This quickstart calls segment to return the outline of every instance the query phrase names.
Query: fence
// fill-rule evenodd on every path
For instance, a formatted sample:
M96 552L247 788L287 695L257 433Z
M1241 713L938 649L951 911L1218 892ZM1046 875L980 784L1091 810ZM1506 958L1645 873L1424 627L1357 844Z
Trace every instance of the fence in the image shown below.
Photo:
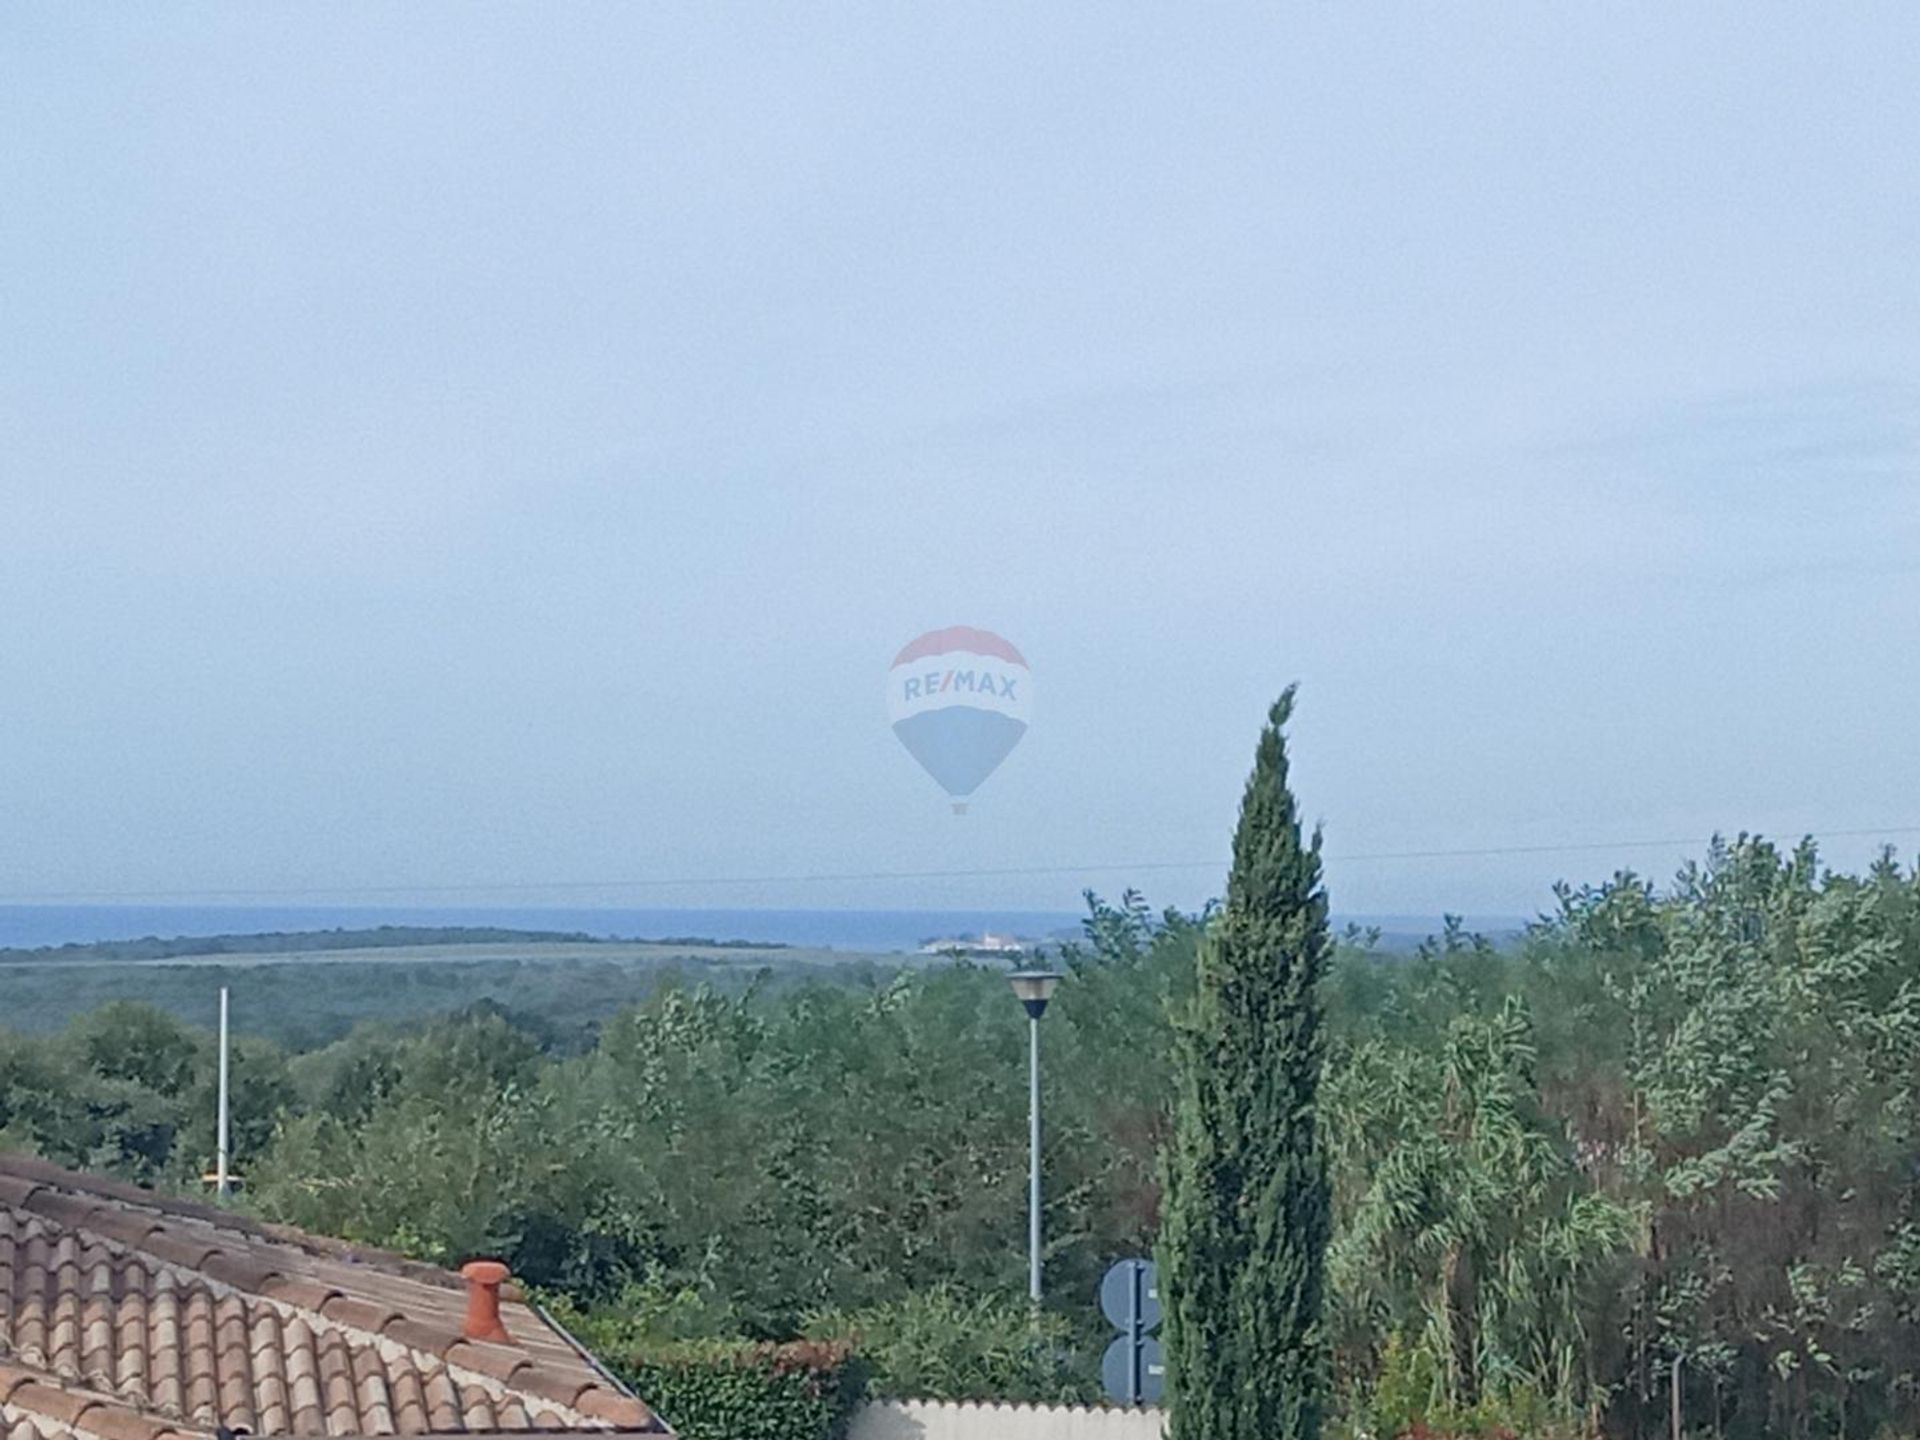
M847 1440L1163 1440L1165 1412L1155 1409L1096 1408L909 1401L876 1401L865 1406L854 1416Z

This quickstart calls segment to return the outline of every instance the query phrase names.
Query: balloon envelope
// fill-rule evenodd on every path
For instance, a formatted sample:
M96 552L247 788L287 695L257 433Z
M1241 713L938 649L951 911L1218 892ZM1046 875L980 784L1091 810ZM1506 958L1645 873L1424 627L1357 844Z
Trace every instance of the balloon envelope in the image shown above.
M1031 676L1023 656L1009 642L990 632L962 626L928 632L906 645L896 657L888 677L888 709L897 737L923 768L956 800L969 796L1004 760L1026 732L1031 701Z

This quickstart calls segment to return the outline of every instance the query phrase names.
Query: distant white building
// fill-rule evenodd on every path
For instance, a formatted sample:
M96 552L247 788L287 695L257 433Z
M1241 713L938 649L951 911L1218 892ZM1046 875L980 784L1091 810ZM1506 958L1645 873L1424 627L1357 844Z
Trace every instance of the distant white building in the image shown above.
M1027 947L1014 936L985 932L978 939L966 938L942 939L928 942L921 947L920 953L930 955L958 953L1000 955L1008 956L1024 954Z

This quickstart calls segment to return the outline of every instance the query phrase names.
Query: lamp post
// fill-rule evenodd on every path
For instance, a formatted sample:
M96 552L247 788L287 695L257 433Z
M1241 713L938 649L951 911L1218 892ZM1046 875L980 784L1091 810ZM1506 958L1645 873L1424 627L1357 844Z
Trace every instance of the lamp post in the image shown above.
M1062 976L1057 972L1033 969L1013 972L1009 978L1014 993L1024 1007L1029 1018L1030 1048L1029 1079L1030 1083L1029 1272L1031 1301L1037 1308L1042 1295L1041 1222L1041 1147L1039 1022Z

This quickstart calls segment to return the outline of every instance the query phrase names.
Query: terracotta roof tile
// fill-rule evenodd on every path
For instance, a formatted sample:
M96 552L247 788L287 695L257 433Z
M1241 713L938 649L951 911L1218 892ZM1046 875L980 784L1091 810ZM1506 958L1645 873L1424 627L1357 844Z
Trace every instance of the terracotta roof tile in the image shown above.
M523 1429L530 1428L532 1424L531 1417L524 1403L516 1396L510 1393L495 1407L501 1429Z
M90 1228L94 1234L130 1247L139 1248L146 1238L161 1227L152 1216L115 1207L102 1207L91 1221Z
M11 1207L24 1207L31 1196L40 1187L39 1182L14 1174L0 1173L0 1202Z
M259 1293L268 1298L281 1301L291 1306L306 1310L321 1311L326 1303L340 1293L337 1289L308 1278L282 1274L273 1276L263 1282Z
M425 1378L423 1386L429 1425L434 1432L457 1430L463 1425L458 1396L447 1370L440 1369L429 1373Z
M138 1246L142 1252L184 1269L200 1272L207 1261L219 1252L219 1247L211 1237L174 1227L160 1226L154 1228Z
M98 1202L90 1198L52 1189L44 1185L36 1185L23 1203L22 1208L70 1227L83 1227L100 1207Z
M476 1431L491 1431L497 1429L497 1421L491 1399L485 1390L474 1385L463 1392L464 1409L463 1420L465 1428Z
M480 1374L505 1382L511 1381L517 1372L533 1364L526 1355L513 1346L493 1342L462 1339L449 1348L444 1357L448 1365Z
M603 1420L618 1429L646 1429L655 1423L652 1413L641 1401L600 1384L588 1389L579 1399L576 1406L580 1412L593 1418Z
M55 1384L35 1379L15 1388L8 1401L10 1406L67 1425L75 1423L98 1400L83 1392L66 1389Z
M424 1433L429 1427L426 1402L418 1369L404 1366L393 1375L390 1390L395 1431L399 1433L408 1434Z
M200 1268L213 1279L223 1284L252 1293L259 1293L266 1282L278 1272L268 1264L254 1260L243 1254L220 1250L210 1256Z
M322 1403L326 1413L329 1433L339 1435L355 1433L360 1429L351 1358L346 1342L338 1331L328 1330L319 1335L318 1362Z
M290 1408L287 1382L284 1374L271 1371L257 1373L255 1384L256 1429L259 1434L283 1434L289 1426Z
M167 1420L122 1407L102 1405L87 1412L86 1430L104 1440L156 1440L173 1430L172 1424Z
M70 1174L25 1156L0 1156L0 1440L205 1440L217 1424L269 1437L362 1437L540 1430L662 1432L648 1408L611 1387L546 1320L509 1290L502 1308L511 1343L463 1340L464 1288L448 1273L379 1252L253 1222L207 1206L169 1200L117 1183Z
M383 1337L414 1351L444 1358L448 1351L461 1339L460 1330L433 1325L401 1316L389 1321L380 1331Z
M583 1392L594 1385L593 1377L578 1372L564 1373L546 1365L532 1364L513 1372L513 1388L524 1393L571 1408L575 1407Z
M405 1317L399 1311L367 1300L336 1294L320 1307L321 1315L337 1324L378 1335L387 1324Z

